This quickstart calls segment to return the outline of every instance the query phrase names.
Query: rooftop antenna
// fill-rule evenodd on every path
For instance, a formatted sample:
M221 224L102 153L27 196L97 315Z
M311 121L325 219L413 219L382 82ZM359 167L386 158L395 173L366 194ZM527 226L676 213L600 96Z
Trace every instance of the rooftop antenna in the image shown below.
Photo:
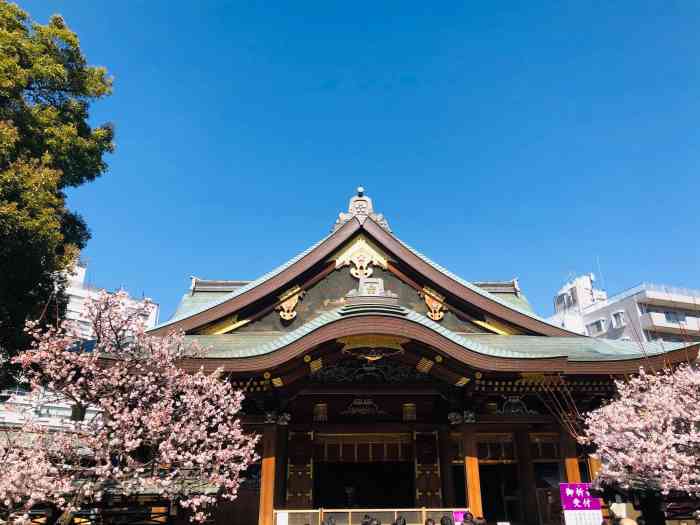
M599 277L600 275L601 289L604 291L606 291L605 281L604 276L602 272L600 261L600 258L597 254L596 258L598 273Z

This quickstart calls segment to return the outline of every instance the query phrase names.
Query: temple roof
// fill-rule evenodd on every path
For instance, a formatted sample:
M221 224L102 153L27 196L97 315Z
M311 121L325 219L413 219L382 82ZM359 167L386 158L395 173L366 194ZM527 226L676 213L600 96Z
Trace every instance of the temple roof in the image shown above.
M270 354L324 327L342 319L361 316L397 317L425 327L468 350L492 357L514 359L535 359L563 357L570 361L619 361L644 358L694 346L690 343L665 343L655 342L645 343L643 349L639 344L629 341L600 339L584 337L507 336L485 334L463 333L454 332L418 313L398 305L362 304L343 306L321 314L311 321L290 332L256 332L226 335L189 335L186 339L208 348L207 358L248 358Z
M634 342L595 339L570 332L534 314L516 279L508 281L468 281L451 272L395 236L382 215L375 213L371 199L359 187L357 195L350 200L348 212L341 213L331 233L281 265L252 281L192 279L192 283L172 318L150 330L156 335L183 329L188 340L197 342L209 349L204 358L198 359L207 368L222 367L230 372L266 371L301 357L309 358L308 351L348 338L366 334L400 337L469 367L495 371L555 371L580 374L610 374L633 373L644 363L676 362L696 358L698 344L645 343L643 348ZM392 287L405 286L402 298L389 289L385 294L383 278L370 278L374 266L382 269L384 278L394 279ZM369 280L381 294L369 300L362 287ZM359 289L347 292L348 278L359 280ZM450 322L443 312L431 310L431 301L452 315ZM304 307L301 316L294 309L298 303ZM353 265L346 274L341 270L348 265ZM270 315L275 322L261 321ZM305 293L311 298L299 303Z
M254 281L228 280L209 280L195 278L189 291L184 294L172 318L163 324L167 324L178 318L185 318L222 301L235 296L231 294L252 283ZM531 306L526 297L519 288L516 279L509 281L472 282L474 285L488 293L496 296L516 308L534 313ZM281 268L287 267L285 263Z
M222 304L244 294L277 276L304 258L338 233L338 228L313 245L272 270L252 281L231 281L194 279L192 289L184 295L173 317L155 327L154 330L166 327ZM388 232L386 227L380 224L378 225L395 241L442 274L485 298L547 325L562 329L535 314L526 298L520 290L516 280L506 282L484 281L477 284L465 280L435 262L425 255ZM367 216L358 229L363 229L371 224L376 224L371 216ZM226 285L223 283L240 283L241 286ZM211 290L218 287L216 291Z
M184 295L173 316L168 320L153 328L156 329L170 325L180 320L185 319L243 294L276 276L310 253L317 247L334 234L330 234L302 252L293 257L281 265L252 281L248 281L245 285L239 287L235 287L229 292L198 292L194 286Z

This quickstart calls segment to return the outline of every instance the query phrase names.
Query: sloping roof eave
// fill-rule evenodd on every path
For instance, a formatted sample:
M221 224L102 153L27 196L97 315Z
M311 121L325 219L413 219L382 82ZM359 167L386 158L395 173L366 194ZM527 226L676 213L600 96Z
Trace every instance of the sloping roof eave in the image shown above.
M343 315L344 306L323 314L293 331L253 347L245 349L235 356L213 356L192 360L193 367L208 363L223 366L226 371L257 371L275 367L323 343L345 336L371 333L376 334L400 334L432 346L464 364L487 370L508 371L549 371L567 373L591 373L595 374L632 373L647 363L656 366L656 361L665 360L679 362L688 357L696 358L700 344L680 345L669 345L668 352L662 347L649 348L647 353L617 355L612 352L600 355L603 359L589 360L585 358L579 359L563 350L559 353L533 352L521 352L478 341L479 335L461 335L447 329L424 316L403 307L403 315L389 315L381 311L365 312L361 315ZM529 344L540 342L551 345L553 339L559 340L568 347L572 346L572 338L556 338L537 336L501 336L504 343L511 340L517 349L519 338L527 338ZM609 347L605 341L580 337L580 341L586 345L600 346L603 351ZM189 336L195 339L199 336Z

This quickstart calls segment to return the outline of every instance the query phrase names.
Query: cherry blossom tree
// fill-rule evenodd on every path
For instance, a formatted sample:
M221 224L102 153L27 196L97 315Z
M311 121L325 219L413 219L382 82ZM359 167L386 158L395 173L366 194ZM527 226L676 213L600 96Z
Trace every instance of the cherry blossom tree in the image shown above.
M158 338L145 333L143 321L152 305L130 310L123 294L104 294L87 305L95 336L94 341L82 342L69 322L55 328L27 327L33 339L32 347L16 357L35 392L51 392L73 405L73 417L57 431L41 425L29 415L21 428L0 439L0 462L6 475L0 476L0 508L26 516L26 511L39 502L52 505L68 514L82 507L98 503L108 495L152 494L176 502L190 513L191 521L204 522L219 499L235 500L244 472L256 458L254 449L259 437L242 431L239 416L243 394L221 378L221 373L187 372L177 365L182 358L201 355L202 349L185 343L181 333Z
M601 470L593 485L597 489L616 488L628 493L684 496L692 498L700 498L700 371L696 366L685 364L672 370L664 369L656 373L649 373L642 369L639 374L627 380L617 382L618 395L615 399L586 416L586 440L593 445L602 464Z

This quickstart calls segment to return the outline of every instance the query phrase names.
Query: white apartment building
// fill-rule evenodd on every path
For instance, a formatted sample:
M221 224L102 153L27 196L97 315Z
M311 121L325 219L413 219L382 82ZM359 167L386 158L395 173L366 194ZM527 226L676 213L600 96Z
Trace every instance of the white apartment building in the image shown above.
M555 314L549 318L550 322L579 333L595 337L645 342L654 340L671 341L700 341L700 290L689 289L650 283L644 283L610 297L602 290L595 287L595 278L593 273L577 277L566 283L559 291L554 300Z
M84 263L78 263L75 267L72 273L68 277L68 281L66 289L66 294L68 298L68 303L66 313L66 319L77 323L80 328L81 336L87 339L92 337L92 328L87 316L87 312L85 306L86 300L90 298L95 298L104 290L85 283L87 268ZM154 307L146 321L146 327L150 328L156 325L158 321L159 306L154 303ZM135 309L143 305L143 300L128 298L128 306Z
M58 429L65 427L71 416L72 405L66 401L58 399L55 394L48 392L42 392L35 396L31 395L20 389L0 391L0 428L15 427L22 423L28 412L35 422L47 428ZM86 301L91 298L95 298L104 290L99 288L86 284L86 264L78 263L68 278L66 293L68 300L66 319L73 321L79 326L81 338L91 339L93 335L92 326L87 316ZM150 328L156 325L158 321L159 306L155 304L146 321L146 327ZM127 298L127 307L135 309L143 306L144 300ZM94 409L88 408L86 417L96 414Z
M28 419L45 429L56 430L66 428L70 423L73 410L73 405L67 401L59 399L56 395L45 391L31 394L20 389L0 391L0 429L7 428L15 428L21 426ZM91 420L98 412L94 407L88 407L85 412L85 420Z

